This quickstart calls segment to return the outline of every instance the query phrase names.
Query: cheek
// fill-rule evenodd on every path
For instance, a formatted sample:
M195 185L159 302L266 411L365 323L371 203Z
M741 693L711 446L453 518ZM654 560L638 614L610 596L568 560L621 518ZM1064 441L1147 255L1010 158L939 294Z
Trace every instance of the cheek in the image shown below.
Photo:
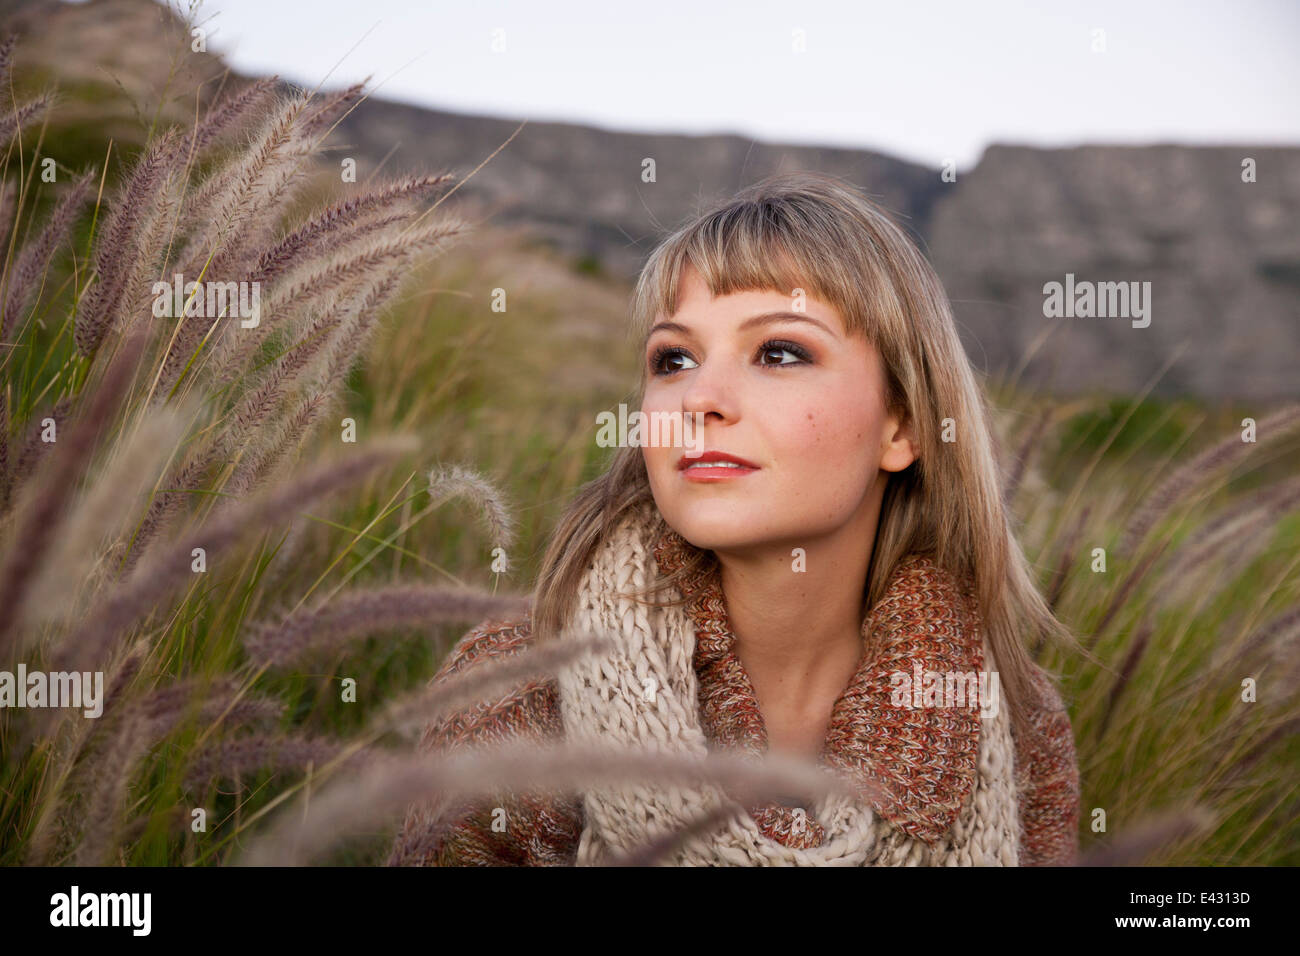
M647 471L650 476L674 470L678 458L684 449L650 443L650 436L643 431L642 442L640 448ZM673 411L672 407L661 401L657 401L651 390L639 408L648 422L653 412L669 413ZM634 409L629 408L629 420Z
M800 468L833 469L832 475L857 476L874 471L877 463L872 460L871 451L880 427L880 418L863 402L862 391L860 387L823 395L823 400L794 408L784 415L783 430L788 459Z

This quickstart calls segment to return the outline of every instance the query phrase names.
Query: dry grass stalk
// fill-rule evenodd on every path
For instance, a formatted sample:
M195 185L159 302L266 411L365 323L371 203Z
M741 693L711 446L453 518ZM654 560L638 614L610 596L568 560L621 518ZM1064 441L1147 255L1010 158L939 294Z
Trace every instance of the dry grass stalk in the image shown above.
M22 518L11 540L9 554L0 568L0 660L7 660L24 604L30 595L27 585L36 574L53 540L75 486L86 470L92 453L119 407L135 374L135 365L144 346L145 335L138 333L131 336L114 357L100 383L86 402L85 413L71 425L44 471L39 489Z
M76 179L56 206L37 239L24 247L12 270L6 274L3 302L0 306L0 341L7 341L20 318L36 297L54 254L67 237L73 224L90 196L90 188L94 180L93 170Z
M515 525L511 509L503 492L482 474L460 465L449 465L436 468L430 472L428 485L432 508L453 497L463 497L478 508L494 545L508 552L513 546L515 538Z
M1108 867L1140 865L1153 854L1166 848L1177 841L1214 826L1214 816L1206 807L1194 806L1186 810L1166 813L1136 824L1119 834L1109 843L1095 848L1081 856L1077 865L1083 867Z
M184 680L159 690L136 702L122 716L100 755L87 774L87 807L82 840L75 859L78 865L104 864L106 854L120 843L117 832L127 785L149 750L175 730L191 714L207 724L223 718L226 724L261 722L278 718L284 709L281 702L263 698L244 696L227 678L208 691L199 680Z
M191 793L199 793L214 780L241 776L263 770L292 771L304 770L339 760L334 766L334 772L353 772L362 770L372 757L368 751L360 750L344 756L349 742L321 736L301 734L252 735L222 740L207 746L196 755L186 773L184 785Z
M418 627L433 621L481 620L486 616L523 614L531 607L531 599L525 595L495 595L414 583L351 591L310 609L298 610L276 624L254 624L244 644L250 656L260 666L281 667L294 663L305 654L334 652L349 641L380 631Z
M171 593L192 578L192 549L203 547L210 562L249 531L259 531L317 499L348 486L413 447L411 439L381 441L373 447L357 451L354 457L315 468L309 473L246 502L227 507L196 531L185 535L144 564L116 592L102 601L70 639L64 641L59 649L58 670L84 670L104 656L114 639Z
M1278 410L1257 423L1257 443L1242 442L1240 435L1230 436L1179 467L1145 498L1126 525L1117 550L1131 556L1159 521L1190 494L1212 479L1218 477L1262 444L1281 441L1300 427L1300 404L1290 404Z
M393 701L369 724L370 729L408 733L414 728L423 728L422 746L435 736L440 720L468 706L494 699L506 690L553 673L579 658L608 649L608 639L591 637L584 639L571 639L553 646L534 647L501 661L486 662L465 673L445 677L427 687Z
M56 534L48 559L31 583L25 625L28 629L51 620L68 626L84 614L86 596L104 583L94 579L97 566L103 559L102 546L122 533L183 433L187 416L175 409L168 408L152 411L127 441L111 449L109 460L89 484L86 491Z
M274 825L253 843L240 862L244 865L301 865L330 847L337 839L391 816L433 794L452 798L507 789L535 788L566 790L646 780L693 785L706 781L724 788L729 795L746 806L788 792L857 797L857 788L845 779L830 775L810 762L772 753L760 760L729 753L712 752L701 758L629 750L596 749L569 744L551 748L528 743L477 749L436 758L424 753L377 760L365 776L333 781L314 794L305 812L295 809L281 814Z

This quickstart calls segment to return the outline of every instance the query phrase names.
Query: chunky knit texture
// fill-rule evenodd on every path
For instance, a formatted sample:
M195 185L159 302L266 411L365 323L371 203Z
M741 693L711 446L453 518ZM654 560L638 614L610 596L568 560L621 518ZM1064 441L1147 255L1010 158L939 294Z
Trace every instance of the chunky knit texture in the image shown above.
M884 596L863 620L864 653L857 671L835 705L820 760L827 771L864 784L860 800L820 800L805 808L773 802L747 808L735 820L690 840L665 862L681 865L1039 865L1073 863L1077 850L1079 783L1069 719L1044 674L1037 675L1057 709L1034 712L1035 738L1016 740L1005 702L996 716L982 720L976 708L897 707L891 702L891 673L925 671L972 673L995 668L972 591L922 555L911 555L895 569ZM655 608L616 596L679 568L692 548L648 506L630 516L600 547L581 586L575 626L619 637L614 654L595 656L564 669L558 679L535 681L428 727L420 746L430 750L520 738L668 749L696 755L723 748L756 758L768 750L766 731L748 677L737 659L716 569L700 573L680 584L681 607ZM448 810L453 825L432 837L433 805L413 806L388 862L395 864L458 865L579 865L601 862L687 823L719 803L736 804L713 785L697 788L641 784L590 790L579 797L560 793L504 793ZM531 644L530 618L516 622L484 622L462 640L434 680L443 681L485 659L518 654ZM654 681L655 695L645 695L646 680Z

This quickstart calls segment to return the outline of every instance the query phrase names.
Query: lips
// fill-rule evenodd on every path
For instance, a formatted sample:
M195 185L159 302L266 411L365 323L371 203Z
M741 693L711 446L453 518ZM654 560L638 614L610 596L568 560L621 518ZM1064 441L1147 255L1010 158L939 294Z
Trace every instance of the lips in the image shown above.
M720 473L742 473L758 470L759 466L752 462L734 455L719 451L707 451L697 457L689 457L684 455L680 458L677 466L679 471L690 472L716 471Z

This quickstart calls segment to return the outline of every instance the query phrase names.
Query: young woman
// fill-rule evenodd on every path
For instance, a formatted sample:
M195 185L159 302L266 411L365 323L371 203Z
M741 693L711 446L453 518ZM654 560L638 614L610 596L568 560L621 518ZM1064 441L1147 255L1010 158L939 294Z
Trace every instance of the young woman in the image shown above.
M986 400L960 343L945 293L931 267L900 227L855 189L827 175L800 171L769 177L701 215L666 239L650 256L632 297L633 328L644 349L639 408L697 425L688 447L643 442L616 450L607 473L582 488L553 534L530 613L520 620L483 622L459 642L434 681L570 634L612 634L614 648L428 727L421 746L431 749L518 739L646 746L695 756L722 749L756 757L770 751L802 756L860 786L858 798L783 799L750 808L680 843L664 862L681 865L1046 865L1075 861L1080 788L1070 722L1054 683L1025 650L1033 640L1074 640L1041 599L1008 522ZM620 859L729 800L719 787L646 784L585 792L505 794L440 812L438 828L430 805L412 807L389 859L395 865L581 865ZM955 701L952 689L978 686L981 692Z

